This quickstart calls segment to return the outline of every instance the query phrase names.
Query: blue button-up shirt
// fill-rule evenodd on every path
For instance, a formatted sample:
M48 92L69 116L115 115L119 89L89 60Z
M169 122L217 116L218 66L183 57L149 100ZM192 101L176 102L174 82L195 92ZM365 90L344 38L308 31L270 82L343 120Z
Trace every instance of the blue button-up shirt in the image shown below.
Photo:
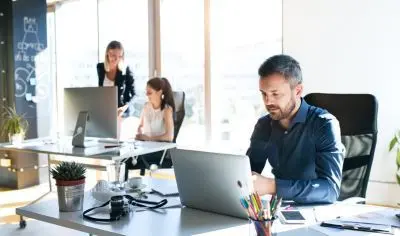
M252 134L250 147L247 152L250 160L252 170L259 173L263 170L267 159L272 167L272 172L275 177L277 195L281 197L285 200L292 200L301 203L331 203L337 200L340 192L340 186L342 174L342 168L344 156L344 147L341 141L340 126L336 118L325 110L309 105L302 99L301 106L286 131L279 123L279 121L272 120L269 115L263 117L259 119Z

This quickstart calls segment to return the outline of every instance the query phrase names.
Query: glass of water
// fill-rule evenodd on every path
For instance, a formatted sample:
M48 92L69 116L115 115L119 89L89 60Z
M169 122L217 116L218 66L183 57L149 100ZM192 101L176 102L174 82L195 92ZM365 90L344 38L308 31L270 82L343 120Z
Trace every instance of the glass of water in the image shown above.
M118 190L120 191L123 190L123 183L125 182L124 177L125 179L125 163L121 162L115 162L108 165L107 166L108 181L110 184L113 191Z

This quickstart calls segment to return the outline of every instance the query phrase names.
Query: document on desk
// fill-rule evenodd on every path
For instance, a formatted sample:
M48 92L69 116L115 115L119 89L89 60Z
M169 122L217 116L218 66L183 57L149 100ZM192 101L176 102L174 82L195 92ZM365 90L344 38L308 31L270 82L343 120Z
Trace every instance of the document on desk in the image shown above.
M360 214L355 216L347 217L344 219L351 221L356 221L356 222L380 224L386 225L390 225L397 228L400 228L400 220L396 218L396 214L400 212L400 210L398 209L389 208L381 210Z
M352 216L340 217L334 220L326 221L326 223L331 223L341 225L345 227L323 227L319 224L311 226L310 228L319 232L329 235L336 235L340 236L355 235L368 235L377 235L372 232L365 232L346 229L346 228L357 227L363 229L363 227L367 229L369 228L376 229L375 233L378 233L379 229L383 231L380 233L392 234L399 233L400 229L400 222L395 215L399 210L397 209L386 208L386 209L380 208L375 211L367 212ZM391 228L391 232L384 232Z
M151 183L151 189L155 192L163 196L178 196L179 194L176 182L175 180L162 179L158 179L152 178Z

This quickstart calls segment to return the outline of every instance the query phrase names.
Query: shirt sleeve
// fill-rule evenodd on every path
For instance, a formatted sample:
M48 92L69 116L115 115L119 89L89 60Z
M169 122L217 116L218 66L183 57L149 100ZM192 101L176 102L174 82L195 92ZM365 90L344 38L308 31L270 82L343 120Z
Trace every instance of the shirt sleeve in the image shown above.
M332 203L336 201L339 196L340 190L340 186L342 175L342 170L344 155L344 147L341 141L340 127L336 118L333 115L325 114L321 116L323 123L315 129L317 131L314 133L316 152L316 170L317 178L312 180L295 180L275 179L276 183L277 195L285 199L292 200L299 203Z
M126 104L130 102L134 96L135 95L134 84L134 76L132 71L131 71L128 66L126 70L125 89L123 98L124 100L124 104Z
M258 173L261 173L264 167L267 160L267 156L265 150L267 145L267 141L269 137L271 129L267 117L262 117L264 118L259 119L253 131L250 141L250 146L245 154L249 157L250 161L251 170Z

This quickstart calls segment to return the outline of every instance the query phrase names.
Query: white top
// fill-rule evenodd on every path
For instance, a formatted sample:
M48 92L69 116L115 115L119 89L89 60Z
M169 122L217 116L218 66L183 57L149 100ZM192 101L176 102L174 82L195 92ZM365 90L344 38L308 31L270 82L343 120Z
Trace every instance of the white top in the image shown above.
M163 135L166 131L164 118L164 114L165 110L168 107L167 104L163 110L159 109L154 109L150 102L147 102L144 107L143 110L142 114L143 118L143 134L151 137L156 136Z
M106 74L104 79L103 86L104 87L110 87L115 86L115 82L111 80L107 77L107 76Z

